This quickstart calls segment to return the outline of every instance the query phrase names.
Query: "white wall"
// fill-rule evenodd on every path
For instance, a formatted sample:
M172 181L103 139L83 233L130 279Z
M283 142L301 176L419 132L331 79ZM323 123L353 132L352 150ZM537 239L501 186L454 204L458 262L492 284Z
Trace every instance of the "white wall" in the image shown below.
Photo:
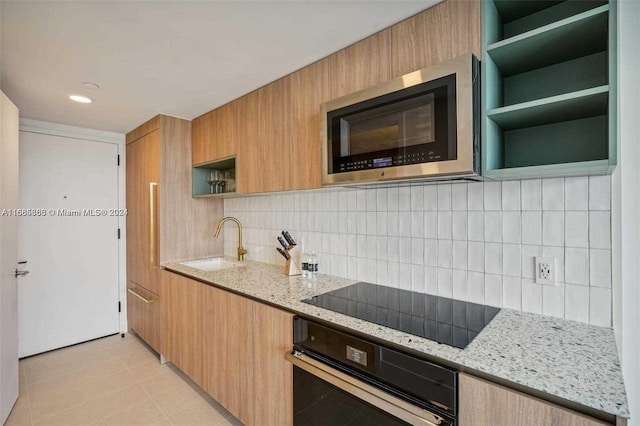
M640 225L640 85L638 81L640 73L640 2L627 0L618 2L619 50L618 76L619 164L612 178L612 201L613 259L614 325L620 354L631 415L629 426L640 426Z
M237 216L244 225L244 245L249 251L247 258L280 265L284 261L276 251L276 237L282 229L287 229L309 249L314 249L319 255L320 271L334 275L458 299L538 313L606 326L611 324L610 176L476 183L419 184L362 189L346 189L260 196L225 200L225 215ZM534 283L534 256L556 257L558 285L544 286ZM225 254L233 256L237 246L237 230L228 227L225 234Z

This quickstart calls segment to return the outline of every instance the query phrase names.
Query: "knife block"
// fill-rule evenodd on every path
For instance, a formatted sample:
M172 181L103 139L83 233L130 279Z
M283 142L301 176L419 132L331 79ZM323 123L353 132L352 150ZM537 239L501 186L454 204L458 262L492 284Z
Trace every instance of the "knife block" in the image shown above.
M284 271L285 275L291 276L300 275L302 274L301 266L301 262L302 252L298 245L292 247L287 251L291 258L285 262Z

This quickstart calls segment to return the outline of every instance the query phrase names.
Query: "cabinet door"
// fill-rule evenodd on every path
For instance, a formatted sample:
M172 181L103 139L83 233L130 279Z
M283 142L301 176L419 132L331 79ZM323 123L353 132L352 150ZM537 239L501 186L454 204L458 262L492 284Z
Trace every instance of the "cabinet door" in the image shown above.
M160 309L159 296L132 282L129 282L127 298L128 318L128 324L129 328L157 352L160 352Z
M425 11L395 25L391 28L392 34L392 78L430 66L471 52L480 58L480 8L481 2L477 1L459 0L461 1L445 1Z
M256 393L254 400L254 424L277 425L291 425L293 421L293 368L290 362L285 360L285 353L290 352L293 346L293 314L259 303L254 303L253 336L254 358L254 386Z
M233 101L197 118L192 121L192 147L193 165L205 163L231 156L236 155L236 118L237 102Z
M197 281L169 272L161 271L161 299L162 303L161 336L161 353L199 385L204 386L203 361L203 344L204 306L203 297L205 285Z
M159 211L158 193L159 167L159 131L156 130L127 145L127 207L128 211L127 222L127 259L128 279L156 294L159 294Z
M321 152L320 105L330 99L329 78L329 60L324 59L291 74L289 78L290 107L292 124L288 133L290 137L290 151L289 190L321 188L321 171L322 163Z
M466 374L459 374L459 426L505 426L518 425L541 426L552 425L575 426L600 426L609 424L556 405Z
M205 286L203 295L204 309L203 341L204 353L204 389L236 417L247 425L253 424L253 407L254 401L253 372L252 319L252 303L249 299L209 286Z
M390 79L391 75L391 30L384 30L346 48L328 57L330 64L330 82L332 99L367 88Z
M239 99L237 116L238 140L243 142L238 145L237 169L236 171L238 192L249 193L280 191L289 189L289 134L290 128L288 84L286 77L261 88Z

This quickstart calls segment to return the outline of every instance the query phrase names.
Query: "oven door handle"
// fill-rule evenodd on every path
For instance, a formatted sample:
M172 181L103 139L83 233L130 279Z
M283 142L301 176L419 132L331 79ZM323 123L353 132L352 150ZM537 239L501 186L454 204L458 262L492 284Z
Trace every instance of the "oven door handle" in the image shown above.
M323 380L404 421L413 425L436 426L450 424L445 419L435 414L404 401L358 379L333 368L298 351L285 354L286 359L294 365Z

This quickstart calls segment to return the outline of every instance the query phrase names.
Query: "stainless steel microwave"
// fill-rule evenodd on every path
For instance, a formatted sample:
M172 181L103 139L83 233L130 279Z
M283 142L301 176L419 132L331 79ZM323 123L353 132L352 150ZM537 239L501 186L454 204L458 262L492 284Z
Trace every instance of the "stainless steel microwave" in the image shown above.
M379 85L324 103L321 108L323 172L322 185L385 181L401 179L434 179L477 178L480 174L479 112L480 84L478 59L469 54L430 67L407 74Z

